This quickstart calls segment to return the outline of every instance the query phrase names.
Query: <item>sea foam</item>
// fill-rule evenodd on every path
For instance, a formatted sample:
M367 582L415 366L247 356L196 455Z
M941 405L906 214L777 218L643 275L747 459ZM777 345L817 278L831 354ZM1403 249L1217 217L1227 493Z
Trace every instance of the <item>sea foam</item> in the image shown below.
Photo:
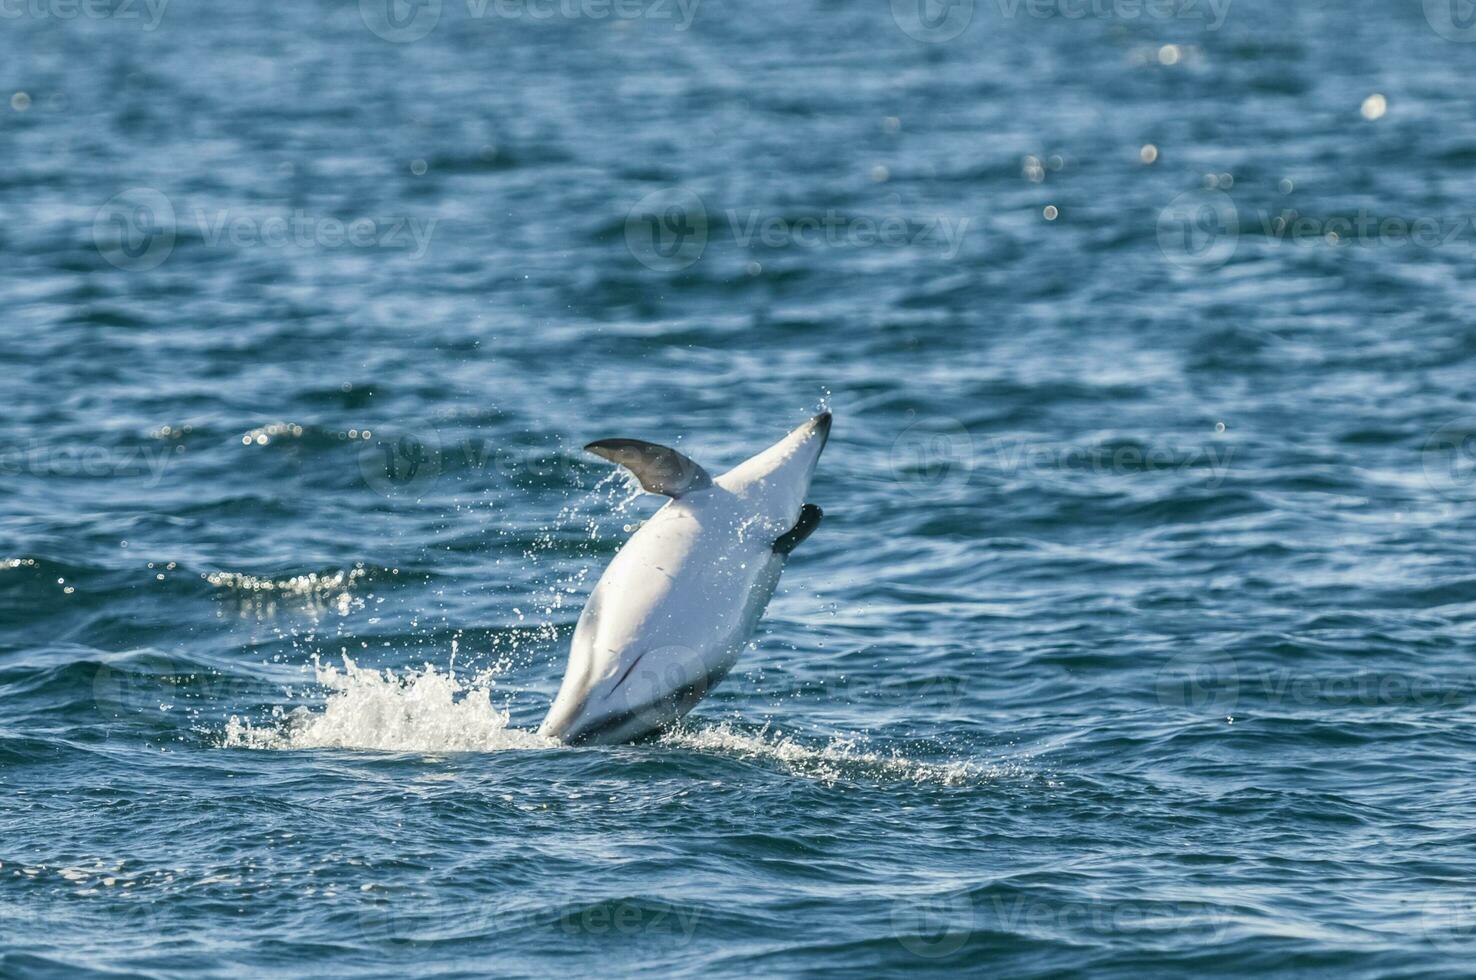
M492 703L493 676L489 673L463 678L430 665L401 672L360 667L346 655L341 666L315 664L316 682L330 691L320 711L302 707L276 717L273 723L261 727L237 716L230 717L224 737L225 746L265 749L333 748L412 753L481 752L552 747L559 744L528 731L509 727L509 715Z

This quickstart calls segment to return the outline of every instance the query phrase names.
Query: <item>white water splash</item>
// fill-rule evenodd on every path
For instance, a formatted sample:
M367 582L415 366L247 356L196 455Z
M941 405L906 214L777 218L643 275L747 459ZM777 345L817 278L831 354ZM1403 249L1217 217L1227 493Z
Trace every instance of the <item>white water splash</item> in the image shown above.
M361 668L345 655L342 669L315 664L317 682L331 691L321 711L300 707L264 727L232 715L225 731L224 746L263 749L331 748L413 753L480 752L556 747L557 743L526 730L508 728L508 714L493 705L491 698L494 681L489 673L466 679L430 666L402 673Z
M330 690L320 711L304 707L274 715L273 721L262 726L232 715L222 738L225 747L266 750L339 749L428 754L564 748L561 743L509 726L509 715L491 701L495 680L490 672L466 679L431 666L403 672L362 668L345 655L342 667L315 665L317 682ZM708 727L680 727L664 735L656 745L755 761L776 766L793 775L829 784L850 779L960 785L1007 773L970 762L926 762L862 749L858 738L835 738L818 748L769 729L746 733L725 722Z
M600 520L591 508L592 502L603 499L611 517L618 519L625 517L635 502L645 494L636 479L624 469L617 467L603 477L585 494L564 504L557 513L552 523L538 532L522 553L523 561L533 568L561 546L560 529L580 526L584 536L574 545L579 552L588 554L591 544L601 538ZM520 624L531 617L532 638L539 643L552 643L560 639L556 623L566 608L581 603L588 578L595 565L585 561L573 572L561 574L531 592L526 604L512 609ZM492 651L505 655L517 653L518 634L493 638ZM623 524L623 532L633 532L634 525Z
M276 708L269 723L259 725L235 715L229 718L222 741L224 747L264 750L337 749L429 754L567 748L530 730L509 728L509 713L493 704L497 667L466 677L455 674L455 643L451 665L444 672L430 664L401 672L360 667L345 653L340 667L314 662L316 682L330 692L319 711L303 705L289 712ZM851 780L961 785L1012 774L1010 769L962 761L930 762L864 749L864 737L834 737L822 745L812 745L766 727L757 731L744 731L726 722L700 727L684 724L662 735L655 745L741 759L774 766L792 775L829 784Z
M948 785L959 785L1006 773L1002 770L989 769L974 763L960 761L937 763L913 760L894 753L884 754L861 749L858 738L834 738L821 747L808 746L787 735L773 732L767 728L755 733L742 732L725 722L711 727L699 728L678 727L664 735L660 743L669 746L778 764L791 774L828 783L846 780L891 780Z

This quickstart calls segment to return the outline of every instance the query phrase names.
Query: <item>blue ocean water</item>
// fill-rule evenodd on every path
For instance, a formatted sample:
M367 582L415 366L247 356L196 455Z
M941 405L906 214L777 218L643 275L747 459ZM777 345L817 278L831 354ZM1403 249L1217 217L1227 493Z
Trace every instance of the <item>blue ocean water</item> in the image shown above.
M1276 972L1344 977L1468 975L1476 943L1476 691L1475 114L1476 34L1459 3L1289 0L985 0L907 3L458 0L205 4L189 0L22 0L0 7L0 394L0 975L784 975L1185 976ZM653 743L613 748L553 748L531 734L556 689L582 599L625 537L659 504L579 447L616 435L674 443L716 473L825 407L837 420L811 492L826 521L795 555L750 651L682 726Z

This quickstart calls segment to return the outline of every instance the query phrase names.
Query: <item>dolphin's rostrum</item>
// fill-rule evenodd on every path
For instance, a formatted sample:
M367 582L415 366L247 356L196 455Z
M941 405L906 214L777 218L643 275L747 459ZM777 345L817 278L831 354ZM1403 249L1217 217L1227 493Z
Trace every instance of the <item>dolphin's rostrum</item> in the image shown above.
M539 730L542 735L570 743L607 744L636 740L680 719L731 670L773 594L788 556L818 525L822 511L804 499L832 424L829 411L814 417L764 451L716 478L677 450L634 439L605 439L585 448L630 470L646 490L672 498L625 543L595 586L577 624L563 683Z

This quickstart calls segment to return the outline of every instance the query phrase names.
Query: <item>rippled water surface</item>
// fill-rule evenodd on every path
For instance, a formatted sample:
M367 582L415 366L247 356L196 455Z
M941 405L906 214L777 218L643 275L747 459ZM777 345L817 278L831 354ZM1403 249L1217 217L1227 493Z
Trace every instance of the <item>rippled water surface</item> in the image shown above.
M30 3L6 8L0 30L0 653L0 975L790 975L1185 976L1280 971L1343 977L1467 975L1476 947L1476 572L1475 45L1458 6L1414 2L786 3L197 3ZM561 678L572 627L600 570L657 503L579 447L612 435L674 443L717 473L827 406L837 421L810 494L827 518L795 555L750 651L682 726L645 745L570 750L532 735Z

